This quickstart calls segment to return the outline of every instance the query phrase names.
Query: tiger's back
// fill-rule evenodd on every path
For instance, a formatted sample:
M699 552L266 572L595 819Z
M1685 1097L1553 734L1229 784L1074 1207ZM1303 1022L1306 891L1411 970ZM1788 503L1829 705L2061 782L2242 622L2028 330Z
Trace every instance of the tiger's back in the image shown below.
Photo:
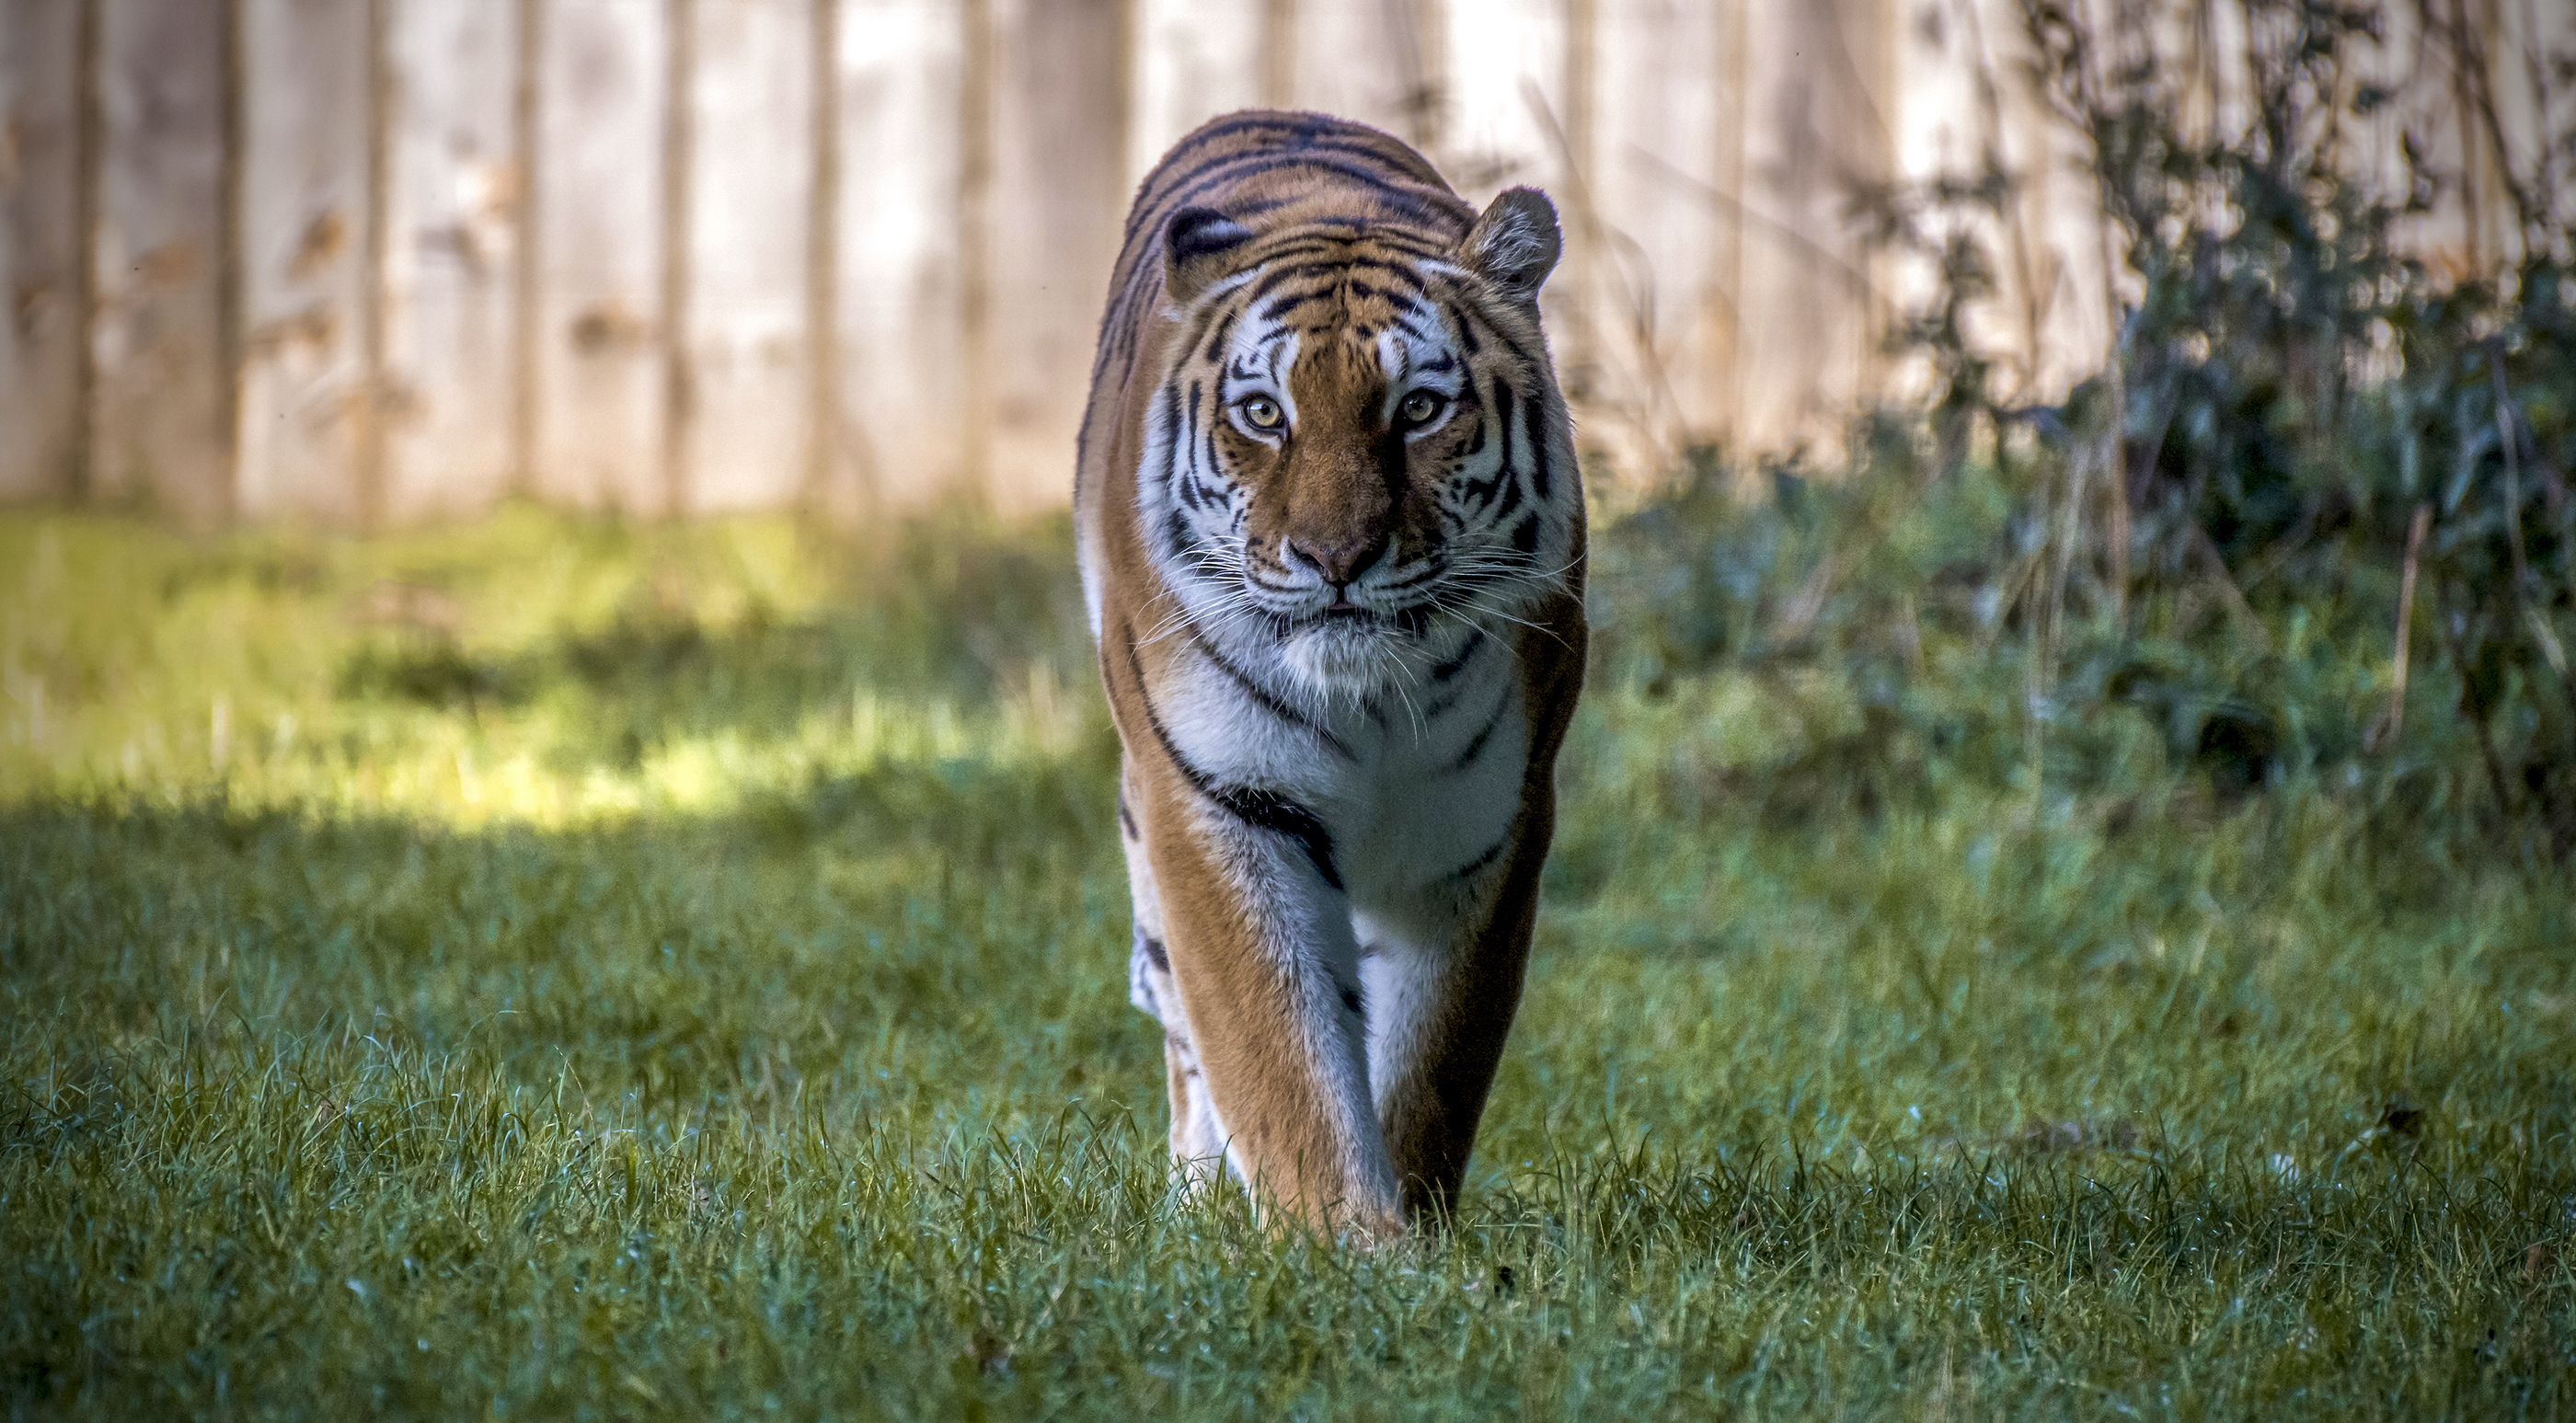
M1535 301L1559 245L1552 208L1533 190L1514 189L1478 216L1419 155L1388 134L1319 115L1251 112L1214 121L1178 144L1141 186L1112 283L1080 448L1075 504L1086 600L1125 753L1120 810L1136 914L1131 989L1165 1027L1175 1158L1202 1170L1219 1161L1297 1216L1376 1231L1446 1202L1456 1188L1518 995L1553 810L1551 770L1582 674L1582 496Z

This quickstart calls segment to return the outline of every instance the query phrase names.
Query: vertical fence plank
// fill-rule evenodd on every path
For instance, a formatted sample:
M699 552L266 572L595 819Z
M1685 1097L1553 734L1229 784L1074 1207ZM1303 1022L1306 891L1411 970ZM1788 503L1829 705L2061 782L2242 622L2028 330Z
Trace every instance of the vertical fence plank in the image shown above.
M659 295L662 371L661 431L658 446L658 510L669 516L687 512L692 481L690 427L694 417L693 354L688 328L696 252L690 234L694 197L696 118L693 81L697 35L697 0L663 0L664 35L659 206L660 250Z
M1879 0L1820 0L1804 6L1757 6L1748 26L1748 67L1753 80L1746 145L1739 380L1745 418L1738 435L1751 447L1777 450L1817 437L1831 440L1843 412L1862 394L1857 382L1877 337L1863 325L1871 288L1868 265L1846 207L1852 184L1887 177L1887 125L1863 86L1864 62L1855 55L1854 35L1878 12Z
M95 375L89 412L90 495L111 502L141 501L187 523L220 519L232 510L231 414L223 324L223 278L229 245L223 224L226 16L223 4L167 4L158 0L101 0L100 90L103 124L96 235Z
M548 0L513 0L514 85L511 100L511 134L517 231L510 276L510 376L513 383L508 407L510 467L508 489L513 496L526 497L536 493L541 388L543 179L542 168L542 82Z
M1263 0L1136 0L1137 53L1134 58L1134 102L1127 146L1124 186L1132 190L1173 143L1212 116L1262 104Z
M242 324L238 472L239 510L251 518L303 513L349 523L366 508L360 457L370 389L366 361L368 214L369 57L368 6L334 0L241 0L245 73L240 210Z
M1480 205L1502 189L1515 184L1553 185L1560 174L1541 114L1562 109L1564 20L1562 0L1496 0L1480 10L1471 24L1462 17L1446 26L1444 143L1442 157L1445 174L1469 201Z
M661 507L664 371L662 180L666 27L661 5L624 0L548 0L538 83L542 91L536 169L540 205L538 329L534 339L539 407L534 435L534 491L554 503L651 511Z
M691 509L777 508L794 502L806 481L808 407L806 329L807 242L813 171L811 72L805 49L812 36L812 0L696 0L693 87L694 175L689 207L690 303L678 324L689 353L690 411L686 434Z
M1288 68L1294 107L1322 110L1403 135L1411 135L1412 98L1419 92L1425 65L1412 0L1296 0L1289 40L1293 48Z
M806 270L804 323L806 457L797 498L811 511L827 512L838 466L839 328L838 324L841 165L839 25L842 0L810 0L807 66L810 162L805 249Z
M80 455L80 346L83 324L80 213L81 0L25 0L12 11L0 36L0 304L0 446L0 499L17 500L66 494L76 488Z
M505 492L513 473L511 414L516 374L513 280L520 246L523 176L516 151L513 110L519 77L515 9L501 4L402 0L390 40L394 67L383 310L385 327L385 500L395 520L470 514L488 507Z
M0 23L0 499L63 491L204 520L231 513L340 519L470 513L513 487L556 502L647 510L816 504L843 518L970 486L1009 507L1062 500L1104 280L1131 187L1174 139L1212 115L1265 100L1331 109L1422 145L1472 202L1516 181L1547 186L1566 218L1567 256L1546 300L1589 447L1640 471L1715 437L1757 452L1833 436L1855 402L1910 390L1877 345L1888 317L1925 292L1929 268L1868 251L1851 220L1855 184L1962 170L1993 150L2022 185L1996 239L1999 293L1980 329L1992 348L2021 356L2016 396L2047 400L2098 360L2107 326L2104 236L2074 142L2025 88L2018 7L2009 0L1488 0L267 0L16 0ZM2527 0L2480 0L2394 15L2384 76L2407 91L2354 133L2364 181L2394 182L2400 129L2430 133L2434 161L2474 170L2404 237L2441 272L2465 277L2519 250L2503 161L2527 164L2550 117L2522 48L2566 39L2576 12ZM2225 8L2165 11L2148 37L2211 76L2179 122L2223 129L2243 121L2243 14ZM2415 63L2464 15L2493 65L2490 96Z
M843 521L878 509L925 505L960 478L964 462L959 253L954 221L965 164L959 117L965 46L958 0L844 0L839 28L838 133L844 154L836 224L841 237L837 302L840 378L834 394L834 464L823 491L824 507Z
M1721 120L1717 79L1727 27L1719 7L1682 0L1603 0L1598 7L1593 155L1579 193L1595 210L1585 235L1598 241L1594 273L1596 358L1601 368L1592 433L1615 438L1623 464L1641 468L1666 467L1690 445L1714 438L1727 413L1712 406L1707 367L1716 360L1727 309L1723 289L1713 290L1719 266L1722 200L1715 139Z
M1117 252L1126 160L1120 93L1123 64L1119 0L1008 0L997 7L998 90L995 117L994 200L990 210L994 308L1008 337L992 342L987 380L994 397L990 494L1004 508L1061 503L1070 495L1074 447L1108 274Z

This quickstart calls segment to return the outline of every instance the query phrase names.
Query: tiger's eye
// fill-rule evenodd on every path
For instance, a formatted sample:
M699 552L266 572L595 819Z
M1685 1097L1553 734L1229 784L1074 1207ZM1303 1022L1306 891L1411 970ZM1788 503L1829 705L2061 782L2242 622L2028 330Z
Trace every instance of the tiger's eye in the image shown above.
M1436 394L1428 391L1414 391L1402 401L1398 412L1407 425L1418 426L1428 423L1440 410L1445 402Z
M1277 403L1265 397L1254 396L1240 403L1240 409L1246 421L1257 429L1268 430L1276 429L1282 422L1282 412Z

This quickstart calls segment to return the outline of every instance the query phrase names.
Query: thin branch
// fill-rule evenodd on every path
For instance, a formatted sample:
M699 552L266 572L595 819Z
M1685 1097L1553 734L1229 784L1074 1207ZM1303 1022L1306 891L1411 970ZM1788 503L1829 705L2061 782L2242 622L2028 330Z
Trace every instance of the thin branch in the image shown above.
M2418 503L2412 515L2403 567L2392 662L2392 685L2385 706L2364 737L2364 751L2374 751L2385 745L2393 746L2402 729L2405 695L2410 664L2411 621L2422 548L2428 530L2432 509L2429 503Z

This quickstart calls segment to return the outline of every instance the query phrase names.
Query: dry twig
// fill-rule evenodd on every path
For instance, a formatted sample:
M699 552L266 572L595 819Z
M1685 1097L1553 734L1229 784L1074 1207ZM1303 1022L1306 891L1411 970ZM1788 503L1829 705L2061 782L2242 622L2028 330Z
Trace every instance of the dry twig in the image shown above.
M2419 503L2412 514L2403 566L2393 655L2392 684L2386 704L2363 738L2365 751L2374 751L2383 745L2392 745L2401 730L2410 659L2411 618L2422 547L2428 531L2431 512L2430 503Z

